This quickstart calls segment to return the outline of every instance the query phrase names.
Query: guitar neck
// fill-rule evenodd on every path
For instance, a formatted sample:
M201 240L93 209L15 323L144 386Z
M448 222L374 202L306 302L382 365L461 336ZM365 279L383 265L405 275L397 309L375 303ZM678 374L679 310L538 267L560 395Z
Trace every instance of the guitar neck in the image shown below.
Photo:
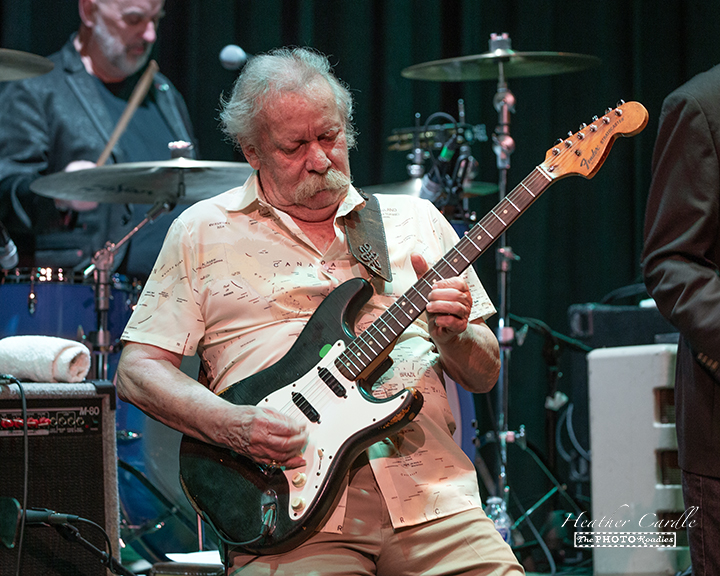
M542 166L538 166L479 222L444 256L375 321L352 341L336 361L336 365L346 378L354 380L394 342L406 328L424 312L434 282L457 276L469 267L552 183L553 179Z

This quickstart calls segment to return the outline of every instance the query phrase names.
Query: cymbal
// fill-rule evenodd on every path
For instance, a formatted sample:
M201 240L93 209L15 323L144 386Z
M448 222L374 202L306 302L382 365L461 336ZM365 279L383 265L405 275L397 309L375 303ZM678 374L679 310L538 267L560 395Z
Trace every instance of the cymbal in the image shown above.
M38 55L14 50L0 48L0 81L7 81L18 80L44 74L52 70L54 66L53 62L48 59Z
M57 199L92 201L102 203L151 204L165 200L183 204L190 204L216 195L243 184L253 170L249 164L236 162L201 161L183 158L176 158L172 160L115 164L71 172L60 172L39 178L31 183L30 189L37 194Z
M384 184L362 187L362 190L374 194L407 195L409 196L420 197L422 185L422 178L412 178L406 181L388 184ZM497 184L481 182L472 182L469 186L465 187L463 193L459 196L469 198L477 196L486 196L498 192L499 188Z
M503 73L505 78L544 76L578 71L599 65L602 61L594 56L560 52L517 52L506 49L480 54L427 62L405 68L401 73L404 78L437 81L462 81L499 79L499 63L503 61Z

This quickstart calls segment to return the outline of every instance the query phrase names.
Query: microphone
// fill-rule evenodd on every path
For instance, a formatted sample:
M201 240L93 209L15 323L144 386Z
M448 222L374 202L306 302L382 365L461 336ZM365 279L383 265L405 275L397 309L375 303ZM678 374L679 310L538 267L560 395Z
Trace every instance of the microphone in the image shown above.
M15 537L23 514L23 510L20 506L19 502L14 498L6 497L0 497L0 542L8 548L13 548ZM45 524L56 525L60 525L78 521L80 517L74 515L60 514L48 509L25 509L25 525L32 525Z
M434 203L439 199L443 192L445 187L445 178L453 157L458 146L457 135L453 134L445 143L435 164L428 174L423 175L419 197L428 200Z
M245 65L251 56L246 53L241 47L233 44L229 44L222 49L219 55L220 64L227 70L239 70Z
M51 510L45 509L25 509L25 521L26 525L41 524L64 524L78 521L79 516L75 515L63 514L57 513ZM20 514L23 512L20 509Z
M0 222L0 267L3 269L10 269L16 267L18 263L17 247L12 240L2 222Z

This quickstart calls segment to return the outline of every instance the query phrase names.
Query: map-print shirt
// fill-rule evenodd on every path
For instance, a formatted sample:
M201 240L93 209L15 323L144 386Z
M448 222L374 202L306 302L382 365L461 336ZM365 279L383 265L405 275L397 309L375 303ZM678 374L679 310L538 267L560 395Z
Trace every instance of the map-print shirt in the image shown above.
M190 206L171 226L155 266L121 339L155 346L183 355L200 354L212 391L217 392L281 360L319 304L335 288L350 278L370 277L364 266L352 257L347 246L342 217L365 204L362 196L352 187L338 209L335 224L336 237L324 255L310 241L289 216L263 201L256 172L243 186ZM440 518L481 504L475 467L451 438L456 426L448 403L439 357L429 337L424 313L403 332L391 354L393 365L373 386L373 395L382 399L412 385L423 393L424 403L419 415L396 435L372 445L367 451L376 480L385 500L394 527L398 528ZM457 243L457 234L441 213L429 201L401 195L378 195L393 277L391 284L373 277L375 293L356 316L356 334L368 326L418 280L411 264L411 254L420 253L431 266ZM471 266L464 274L474 299L470 319L486 318L496 311ZM344 498L324 525L324 531L341 532L344 513Z

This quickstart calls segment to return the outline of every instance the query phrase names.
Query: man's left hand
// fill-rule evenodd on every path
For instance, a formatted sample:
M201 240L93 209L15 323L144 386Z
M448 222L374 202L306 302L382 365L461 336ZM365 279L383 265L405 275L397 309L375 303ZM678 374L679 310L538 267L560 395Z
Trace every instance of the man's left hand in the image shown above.
M468 285L462 277L454 277L435 282L428 297L428 303L426 309L430 336L436 344L442 344L451 340L466 330L473 301ZM425 258L419 254L411 254L411 262L419 279L429 268Z

